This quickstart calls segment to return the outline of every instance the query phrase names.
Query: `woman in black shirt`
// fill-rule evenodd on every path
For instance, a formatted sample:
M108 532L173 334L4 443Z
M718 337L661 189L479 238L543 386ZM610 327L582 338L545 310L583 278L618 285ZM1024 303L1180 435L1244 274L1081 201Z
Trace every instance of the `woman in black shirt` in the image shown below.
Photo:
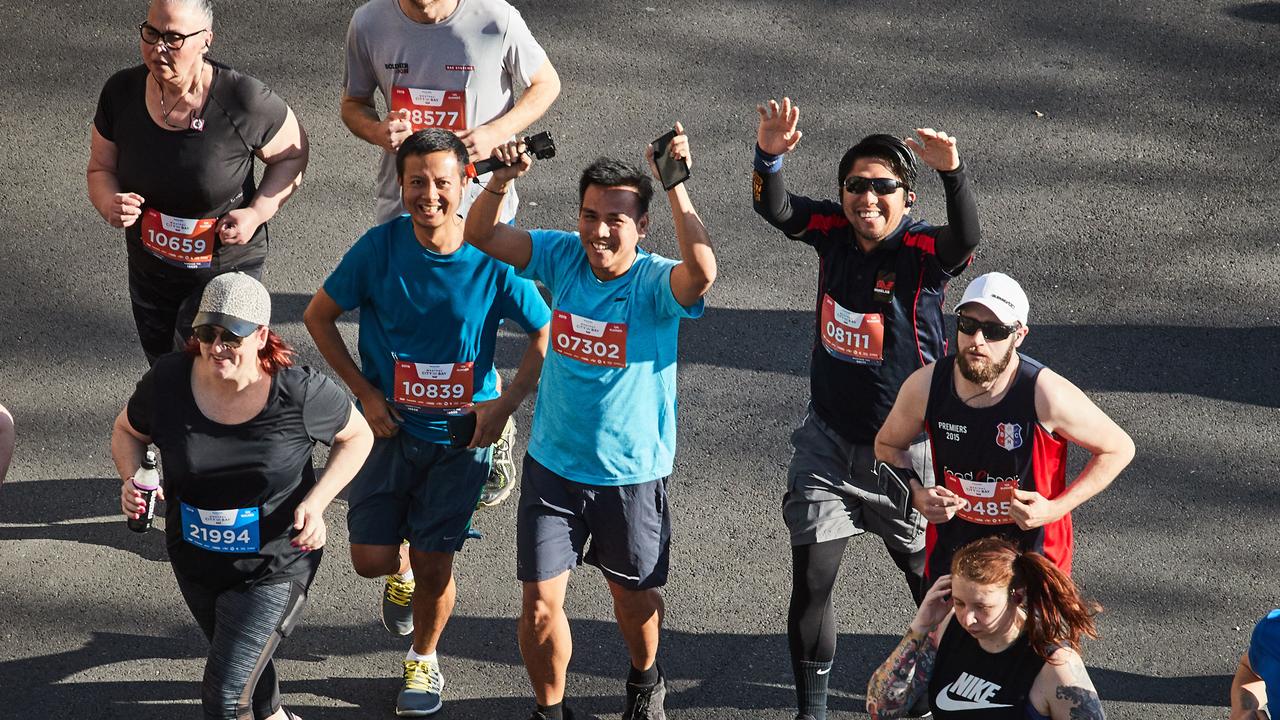
M269 327L270 299L264 286L244 273L227 273L214 278L205 288L187 351L162 356L143 378L114 424L112 455L122 479L121 510L135 518L144 506L130 479L151 442L162 452L168 552L182 595L211 644L202 693L206 718L267 718L285 720L271 657L278 642L294 628L327 538L323 510L360 468L372 444L372 432L337 384L310 368L292 366L292 352ZM311 463L312 448L317 441L333 446L324 475L318 479Z
M268 251L267 222L298 187L309 156L306 135L286 103L259 81L205 58L214 39L211 12L206 0L154 0L139 30L143 64L114 74L102 89L93 125L87 178L90 201L109 224L124 229L129 260L130 293L140 340L149 362L180 345L188 331L200 288L214 275L237 269L259 278ZM266 164L259 187L254 182L254 157Z
M941 576L927 593L903 641L873 675L867 690L867 710L873 719L917 716L925 697L935 719L978 718L986 720L1103 720L1102 707L1079 653L1081 636L1097 637L1093 619L1099 607L1082 599L1070 578L1039 553L1022 551L1004 538L988 537L963 546L953 558L950 575Z

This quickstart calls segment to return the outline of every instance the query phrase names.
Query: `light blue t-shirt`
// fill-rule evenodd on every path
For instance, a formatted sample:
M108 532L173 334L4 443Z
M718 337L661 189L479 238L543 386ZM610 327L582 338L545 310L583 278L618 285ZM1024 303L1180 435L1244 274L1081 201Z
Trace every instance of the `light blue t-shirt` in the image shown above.
M533 230L531 260L520 276L539 280L551 291L553 312L551 343L543 367L529 446L529 455L553 472L575 482L594 485L629 485L670 476L676 445L676 367L679 319L700 317L705 307L701 298L690 309L680 305L670 288L670 272L678 262L640 250L631 269L623 276L604 283L592 273L577 233L551 230Z
M529 333L544 327L550 321L550 310L532 282L517 277L513 269L466 244L447 256L425 249L415 238L409 216L402 216L368 230L347 253L322 287L345 312L359 307L359 351L363 375L391 401L404 419L402 428L421 440L448 444L446 416L451 410L435 406L455 405L456 389L470 383L473 403L496 398L496 371L493 363L498 325L503 318L512 320ZM400 380L396 378L397 360L401 361ZM473 363L469 371L456 364Z

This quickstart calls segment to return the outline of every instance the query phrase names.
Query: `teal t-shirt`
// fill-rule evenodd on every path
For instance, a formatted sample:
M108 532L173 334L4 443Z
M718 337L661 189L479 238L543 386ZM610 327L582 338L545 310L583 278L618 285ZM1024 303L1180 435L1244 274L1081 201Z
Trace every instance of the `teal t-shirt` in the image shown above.
M530 455L553 472L575 482L594 485L628 485L667 477L672 471L676 442L676 396L678 331L680 318L698 318L705 308L702 298L689 309L679 304L670 287L670 272L677 262L639 249L635 262L625 276L602 282L591 271L577 233L549 230L533 230L531 260L520 276L541 281L552 294L552 337L542 372L529 447Z
M549 323L550 312L533 282L517 277L513 269L466 244L447 256L427 250L415 239L409 216L402 216L368 230L346 254L322 287L344 311L360 308L358 344L362 374L394 403L404 420L402 428L421 440L448 444L446 415L464 411L465 401L480 402L497 397L494 358L498 325L506 318L532 333Z

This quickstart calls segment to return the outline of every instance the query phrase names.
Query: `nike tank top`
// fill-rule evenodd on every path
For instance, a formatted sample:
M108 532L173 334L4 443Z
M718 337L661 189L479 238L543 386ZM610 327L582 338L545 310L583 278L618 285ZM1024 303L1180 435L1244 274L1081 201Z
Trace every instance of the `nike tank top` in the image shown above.
M998 653L987 653L979 644L953 617L943 634L928 689L930 707L936 720L1023 720L1042 717L1029 702L1030 690L1045 661L1032 650L1024 633L1010 647Z

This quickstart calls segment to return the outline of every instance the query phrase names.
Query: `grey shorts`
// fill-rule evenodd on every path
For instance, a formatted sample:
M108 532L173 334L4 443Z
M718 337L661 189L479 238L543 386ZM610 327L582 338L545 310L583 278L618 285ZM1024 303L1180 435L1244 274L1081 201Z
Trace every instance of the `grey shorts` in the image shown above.
M348 526L351 544L399 545L402 538L408 540L411 548L425 552L453 552L462 548L478 500L490 470L491 448L466 449L420 440L402 429L391 438L376 438L369 456L351 483L349 494Z
M924 548L926 519L913 509L907 522L897 519L892 503L878 489L873 446L849 444L810 409L801 425L790 437L794 450L788 471L788 488L783 499L783 517L790 532L792 545L797 546L850 537L869 531L881 537L890 550L912 553ZM912 465L926 486L934 485L934 476L928 440L923 440L911 445Z
M665 478L630 485L600 486L578 483L557 475L526 453L524 460L517 520L517 578L523 582L536 582L551 579L585 562L597 567L608 580L630 590L644 590L665 585L668 574L671 527Z

